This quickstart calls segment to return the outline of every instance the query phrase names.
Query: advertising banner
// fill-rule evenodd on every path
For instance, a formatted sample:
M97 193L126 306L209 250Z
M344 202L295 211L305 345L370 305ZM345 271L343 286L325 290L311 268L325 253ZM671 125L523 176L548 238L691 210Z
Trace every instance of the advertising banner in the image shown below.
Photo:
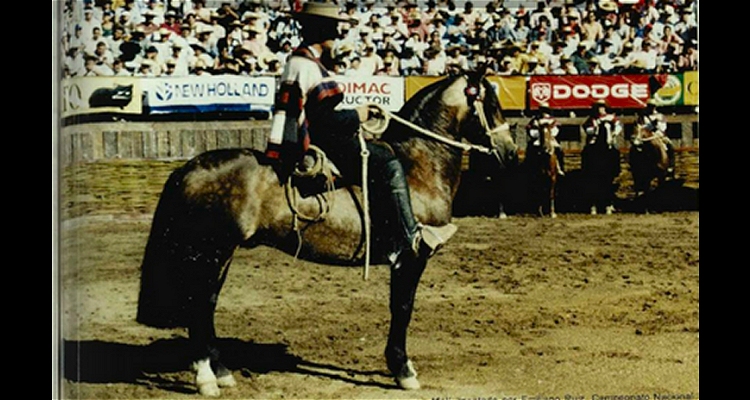
M149 113L156 114L165 113L230 111L271 111L275 100L276 85L274 77L256 77L225 75L216 76L164 77L144 79L142 83L143 89L146 94L146 103Z
M660 88L653 94L653 98L659 106L664 106L683 105L683 99L684 90L683 86L683 75L655 75L654 77L664 76L659 80Z
M649 75L567 75L565 76L531 76L529 85L530 109L537 109L540 103L546 103L554 109L576 109L589 108L595 100L606 100L610 106L616 108L644 108L650 98Z
M140 114L142 110L142 102L141 79L129 77L76 77L62 80L61 85L61 114L63 118L77 115L97 113L121 113Z
M526 102L526 77L520 76L488 76L487 78L494 88L503 110L524 110ZM405 78L406 96L407 100L421 89L439 80L444 79L443 77L410 76Z
M336 76L335 79L344 92L345 96L340 108L353 108L370 103L376 104L389 111L396 112L404 105L404 80L400 77L378 76L357 77L343 76Z
M495 89L500 101L501 106L503 110L523 110L526 106L526 92L527 78L523 76L489 76L488 79Z
M683 77L684 105L698 105L698 101L699 93L698 89L699 85L698 80L698 71L689 71L684 73Z

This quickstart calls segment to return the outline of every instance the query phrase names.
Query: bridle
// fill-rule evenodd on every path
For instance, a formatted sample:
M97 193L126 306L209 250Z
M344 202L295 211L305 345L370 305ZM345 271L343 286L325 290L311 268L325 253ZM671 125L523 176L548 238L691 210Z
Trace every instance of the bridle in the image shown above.
M465 151L477 151L486 154L495 154L495 144L493 138L495 134L504 131L509 131L510 127L508 123L504 123L490 129L490 124L485 113L483 104L484 96L480 87L469 83L464 91L470 108L477 116L485 134L489 137L491 145L490 147L473 143L466 143L443 136L424 128L405 119L392 112L386 110L379 105L371 103L367 105L373 113L381 115L382 117L373 122L365 122L361 126L364 131L376 137L383 134L388 127L391 120L398 122L413 131L434 140Z

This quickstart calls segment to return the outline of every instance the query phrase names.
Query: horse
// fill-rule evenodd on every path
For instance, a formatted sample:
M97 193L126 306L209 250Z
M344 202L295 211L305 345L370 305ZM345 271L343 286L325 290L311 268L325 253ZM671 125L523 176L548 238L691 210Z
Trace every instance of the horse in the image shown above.
M607 215L614 211L614 204L618 184L615 180L620 174L621 170L620 159L620 152L613 132L614 126L610 123L599 123L598 132L593 142L587 142L581 154L581 165L582 173L587 189L587 201L592 215L597 214L598 209L604 209Z
M236 249L268 245L304 259L325 264L362 265L364 218L362 211L362 188L354 185L333 188L328 193L328 203L333 205L324 218L313 222L302 221L296 230L292 224L293 214L285 199L285 186L281 184L273 165L261 152L249 149L222 149L200 154L172 172L165 184L155 211L141 266L141 280L136 321L145 325L160 328L186 327L196 386L202 395L220 396L220 387L236 385L232 372L220 363L214 320L217 301ZM462 140L490 148L501 163L514 157L515 146L503 118L498 98L482 72L468 72L435 82L416 93L395 115L413 125L433 133L440 139L418 135L413 127L392 121L379 140L389 144L403 165L409 185L414 214L421 223L439 226L451 222L453 198L459 184L463 150L445 142ZM418 284L427 263L427 258L420 257L391 267L389 303L391 318L385 353L386 364L398 388L409 390L421 387L407 352L406 341ZM373 217L372 262L388 264L381 227L388 223ZM314 215L322 208L318 196L298 198L296 208L301 214Z
M524 164L526 170L530 181L529 191L531 200L536 207L540 216L545 216L545 209L549 211L549 216L556 219L555 205L556 185L559 172L559 161L555 151L552 133L552 124L541 124L541 133L539 136L540 146L527 146L527 152Z
M669 166L669 157L664 140L661 136L655 135L653 131L648 129L641 124L636 124L633 135L631 138L631 145L629 151L629 163L634 182L635 201L639 201L643 199L652 191L652 184L655 179L657 185L661 185L667 178Z
M469 157L469 168L462 177L462 185L466 190L468 198L466 202L470 202L472 206L478 206L487 215L501 219L507 219L506 207L512 189L511 184L512 178L517 172L519 161L517 151L513 151L504 159L499 159L496 153L490 154L479 152L470 152Z

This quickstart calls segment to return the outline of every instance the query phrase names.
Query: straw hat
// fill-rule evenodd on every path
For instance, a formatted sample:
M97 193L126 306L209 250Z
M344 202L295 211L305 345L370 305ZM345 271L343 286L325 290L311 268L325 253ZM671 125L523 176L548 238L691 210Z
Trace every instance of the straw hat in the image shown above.
M341 17L339 8L336 4L330 3L321 3L309 1L303 5L303 7L301 11L293 13L294 17L300 19L309 18L335 21L340 22L349 22L350 18Z

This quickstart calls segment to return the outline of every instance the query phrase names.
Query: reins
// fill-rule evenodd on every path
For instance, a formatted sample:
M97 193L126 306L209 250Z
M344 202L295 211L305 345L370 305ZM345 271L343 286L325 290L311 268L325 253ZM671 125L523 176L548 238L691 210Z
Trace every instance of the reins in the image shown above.
M386 110L377 104L368 104L368 106L379 113L384 117L376 124L362 123L362 129L376 137L383 134L388 127L391 119L422 135L434 140L465 151L478 151L487 154L492 154L492 149L488 147L470 143L466 143L451 139L438 134L413 123L403 118L396 114ZM500 125L492 130L488 129L489 125L482 107L481 102L475 102L481 125L486 131L488 135L490 135L504 129L510 129L507 123Z

